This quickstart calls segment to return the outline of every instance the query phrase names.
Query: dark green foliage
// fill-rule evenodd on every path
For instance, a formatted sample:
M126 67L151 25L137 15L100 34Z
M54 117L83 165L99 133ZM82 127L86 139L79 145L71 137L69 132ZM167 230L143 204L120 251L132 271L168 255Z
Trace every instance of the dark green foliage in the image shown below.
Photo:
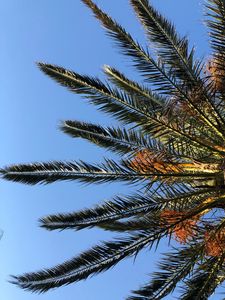
M156 234L150 234L146 232L110 242L105 242L104 244L96 246L89 250L81 254L81 255L59 265L52 269L46 269L37 273L31 273L18 277L13 277L12 282L19 284L22 288L40 292L44 292L51 288L67 284L84 279L93 274L99 273L108 269L119 262L122 259L133 254L154 241L159 236Z
M98 125L76 121L66 121L62 123L61 128L63 131L73 137L80 137L88 140L97 145L116 152L120 154L127 154L131 152L141 148L146 149L144 148L152 149L156 148L153 142L147 137L142 136L142 133L137 131L131 130L127 130L124 128L103 127Z
M144 215L148 214L148 218L150 212L158 212L166 208L175 209L178 207L184 209L193 205L193 199L195 205L200 203L209 194L212 196L216 194L216 190L206 189L195 191L189 191L186 189L181 193L173 189L169 193L169 187L166 195L163 195L163 191L159 190L146 193L145 195L137 194L125 197L118 196L112 201L108 201L91 209L87 209L72 213L66 214L51 215L41 219L41 226L49 230L62 229L74 229L79 230L85 228L102 225L106 225L110 221L127 218L135 215L139 218Z
M207 0L208 4L205 6L208 8L207 12L207 16L210 17L207 22L208 26L210 30L211 43L213 50L217 53L224 55L225 43L225 1L223 0Z
M157 11L153 8L147 0L130 0L131 3L137 15L144 27L146 31L147 35L149 39L154 45L157 50L160 57L165 63L171 66L179 79L184 80L186 85L190 81L196 84L196 80L200 80L200 76L201 68L198 62L195 62L196 66L193 66L194 61L193 60L194 52L193 48L189 54L188 51L188 42L187 38L180 38L177 33L174 26Z
M195 298L203 300L206 299L212 295L219 284L221 284L224 280L224 256L217 258L211 258L199 265L199 267L195 270L193 275L191 279L184 281L187 287L186 291L183 295L182 300L190 300Z
M158 267L162 272L158 271L153 274L153 278L151 282L137 291L134 291L134 296L129 297L128 300L136 300L157 299L161 299L168 294L174 290L176 284L180 282L184 278L192 271L197 260L201 255L202 247L198 245L192 245L179 250L179 251L175 250L173 253L165 254L161 262Z
M91 10L125 55L130 58L134 66L144 78L144 82L140 83L130 79L119 70L109 66L103 67L108 80L105 83L97 78L79 74L55 65L38 63L39 68L54 80L74 93L81 94L101 110L113 116L123 124L119 127L104 127L100 125L79 121L67 120L61 123L60 130L74 138L80 137L114 152L120 156L119 162L106 158L103 163L91 164L82 161L34 163L8 166L0 170L2 178L27 184L50 183L60 180L76 180L86 183L104 183L122 181L131 184L140 184L138 193L128 196L118 196L94 207L74 212L46 216L40 219L40 226L48 230L78 230L95 227L116 232L125 233L123 237L113 241L100 244L72 259L53 268L13 277L12 282L25 289L35 292L45 292L53 288L72 283L107 270L126 257L135 256L145 247L157 247L162 238L174 239L181 244L164 255L149 283L135 291L127 299L134 300L162 299L174 291L178 284L182 286L181 299L208 299L225 279L225 221L224 217L225 203L225 87L225 2L221 0L208 0L206 5L213 56L208 63L195 58L194 48L189 46L188 38L179 36L174 25L153 8L149 0L129 0L146 33L148 39L155 48L157 54L152 56L148 47L142 46L121 26L90 0L82 0Z

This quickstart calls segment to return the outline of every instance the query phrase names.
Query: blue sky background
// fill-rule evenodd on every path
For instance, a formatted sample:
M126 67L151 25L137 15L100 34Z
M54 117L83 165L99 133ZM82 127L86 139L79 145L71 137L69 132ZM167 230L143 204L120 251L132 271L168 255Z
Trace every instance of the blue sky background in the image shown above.
M128 72L130 77L136 78L135 71L130 67L129 60L121 55L85 6L78 0L41 0L37 1L21 0L1 1L0 33L1 47L0 66L0 83L1 114L0 123L1 149L0 166L16 163L40 161L81 159L91 162L101 161L104 156L112 157L111 153L78 139L72 139L58 130L59 121L69 119L83 120L107 125L116 124L116 121L99 112L79 96L69 92L42 74L35 65L36 60L61 65L81 73L103 77L101 69L104 64L118 67L123 71ZM145 251L137 257L135 265L132 259L126 260L110 271L85 281L54 290L46 294L38 295L23 291L7 282L8 275L38 270L43 267L49 267L68 259L100 241L117 235L94 230L75 232L48 232L38 227L38 219L45 215L60 212L69 212L93 205L111 197L118 193L131 193L133 188L126 185L111 184L84 186L75 182L62 182L44 186L29 186L8 182L1 182L0 226L5 232L0 244L0 298L6 300L70 300L74 299L85 300L93 299L104 300L124 299L131 289L135 289L149 279L148 274L153 270L158 254ZM156 0L152 3L173 20L181 33L189 35L191 42L195 44L198 56L209 55L207 32L203 26L203 1L193 0L184 1L176 0ZM135 35L140 41L144 41L142 30L126 0L97 0L95 1ZM159 247L159 251L166 251L166 242ZM175 294L166 299L177 298Z

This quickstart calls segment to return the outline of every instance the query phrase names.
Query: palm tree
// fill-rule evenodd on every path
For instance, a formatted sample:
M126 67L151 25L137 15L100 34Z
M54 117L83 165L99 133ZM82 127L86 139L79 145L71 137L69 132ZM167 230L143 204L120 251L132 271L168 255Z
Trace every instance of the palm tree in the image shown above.
M208 0L206 4L212 51L211 57L208 61L196 60L194 48L189 47L188 39L178 35L173 25L151 6L148 0L129 0L146 32L147 37L158 54L151 54L149 49L136 42L128 32L90 0L81 0L90 8L125 55L130 57L134 66L144 78L144 83L134 82L118 70L106 65L104 70L108 80L106 84L97 78L84 76L55 65L41 63L37 64L43 72L74 93L82 94L101 110L117 118L122 124L120 128L104 127L94 124L68 120L61 125L61 129L72 137L81 137L117 153L120 157L119 162L109 159L98 165L84 162L53 162L13 165L0 170L2 178L27 184L50 183L60 180L77 180L87 183L101 183L115 181L141 184L142 188L137 194L117 197L100 205L73 213L46 216L40 220L41 226L49 230L67 229L78 230L95 226L109 231L124 232L124 237L100 244L53 268L13 277L12 281L22 288L36 292L45 292L50 289L78 281L111 268L124 258L135 255L145 247L157 246L162 238L175 239L175 244L170 253L165 254L159 265L159 270L153 274L149 283L135 291L126 299L133 300L162 299L173 291L180 281L183 287L181 299L207 299L225 279L225 219L224 215L225 203L225 184L224 180L225 158L225 0Z

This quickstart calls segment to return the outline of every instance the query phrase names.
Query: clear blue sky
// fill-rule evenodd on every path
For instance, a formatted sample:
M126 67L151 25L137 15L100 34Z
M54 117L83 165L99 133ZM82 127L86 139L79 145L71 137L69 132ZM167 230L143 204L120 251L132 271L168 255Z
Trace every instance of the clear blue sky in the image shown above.
M39 71L35 65L36 60L61 65L82 73L103 76L101 69L104 64L119 67L135 78L135 72L129 65L129 61L120 54L86 7L78 0L40 0L36 1L24 0L6 0L1 3L0 33L1 45L0 68L1 96L1 112L0 125L1 147L0 166L16 163L55 160L82 159L91 162L101 161L103 156L112 156L112 154L79 139L75 140L60 132L57 127L60 120L73 119L89 121L107 125L117 123L112 119L100 113L79 96L71 93L57 85ZM0 300L70 300L74 299L85 300L115 300L124 299L131 289L135 289L149 279L148 274L154 269L156 254L145 251L139 255L134 265L132 259L124 261L112 270L83 282L56 289L46 294L38 295L23 291L7 282L8 275L38 270L42 267L49 267L68 259L99 241L115 236L98 230L75 232L48 232L37 227L37 220L42 216L53 213L73 211L110 198L117 193L131 193L131 188L121 184L84 186L75 182L55 183L51 185L34 187L8 182L1 182L0 228L4 229L4 236L0 243ZM184 1L178 0L156 0L152 2L174 21L182 34L188 34L192 43L196 45L199 56L209 54L206 31L203 26L203 1L193 0ZM128 0L96 0L97 3L131 31L140 41L144 41L141 29L128 4ZM165 243L158 250L166 251ZM167 299L175 299L175 295Z

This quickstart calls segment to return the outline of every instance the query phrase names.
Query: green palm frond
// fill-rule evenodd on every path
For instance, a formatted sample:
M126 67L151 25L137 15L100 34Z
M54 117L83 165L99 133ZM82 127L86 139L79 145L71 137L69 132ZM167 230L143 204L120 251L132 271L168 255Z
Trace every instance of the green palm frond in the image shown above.
M186 191L182 193L172 193L162 198L162 191L153 190L144 195L140 194L136 194L129 196L117 196L112 201L108 201L91 209L86 209L72 213L64 214L50 215L43 218L40 221L41 226L49 230L64 229L69 229L80 230L84 228L89 228L94 226L98 226L102 224L105 226L110 222L134 216L142 216L152 212L156 213L167 208L172 209L178 208L182 210L189 209L193 206L197 206L209 196L213 197L218 194L216 189L213 190L205 188L197 191L194 190Z
M182 300L190 300L195 298L198 299L203 299L207 300L215 291L215 289L225 280L224 272L221 272L221 269L224 268L224 262L225 254L220 257L216 257L210 258L201 264L199 266L195 271L191 278L185 281L186 286L186 290L181 297Z
M133 291L133 295L126 299L129 300L143 300L152 299L157 300L162 299L169 294L174 290L178 282L185 278L193 269L197 260L201 257L203 247L198 245L192 245L188 247L184 247L178 250L176 249L168 254L165 254L158 267L160 271L155 272L152 276L152 281L139 289L140 290Z
M144 105L135 99L135 97L125 93L122 91L115 88L112 88L108 85L106 85L98 79L80 75L72 71L67 70L61 67L48 64L39 63L38 65L43 72L55 80L62 85L68 88L73 92L80 94L84 94L92 103L100 107L100 109L115 116L116 118L125 123L135 123L146 127L151 120L158 122L156 117L151 116L154 112L150 106L149 108L149 103Z
M174 125L171 120L166 120L163 116L163 112L153 111L149 107L149 105L142 105L133 97L118 90L110 88L101 82L100 80L81 75L57 66L47 64L39 63L39 66L43 72L64 86L77 93L86 94L87 96L93 104L100 106L100 109L108 113L112 114L121 121L128 123L136 123L141 126L153 136L162 136L174 134L179 137L183 138L187 141L204 148L208 148L212 150L212 148L207 141L203 141L203 138L200 139L196 138L196 134L192 131L193 137L190 133L190 129L186 130L180 126L177 126L177 121ZM220 151L214 148L215 153Z
M115 118L122 123L116 127L99 125L87 122L68 120L61 123L60 128L63 132L74 138L83 138L99 146L115 152L120 156L119 161L106 159L101 163L92 164L81 161L58 161L13 165L0 169L0 178L32 185L40 183L46 184L66 180L75 180L85 183L106 183L119 181L139 185L139 192L126 196L117 196L93 207L74 212L49 215L40 219L40 226L48 230L80 230L95 227L124 234L122 238L100 244L61 264L49 269L13 277L12 281L22 288L35 292L42 292L84 279L109 269L126 257L135 256L145 247L151 249L153 245L157 247L161 239L168 239L174 251L165 254L159 265L159 270L152 274L151 281L132 294L127 300L137 300L162 299L170 294L181 283L183 293L180 299L208 299L219 285L225 281L225 223L224 219L225 203L225 74L225 0L207 0L208 25L210 32L213 55L206 63L195 58L194 48L189 46L188 38L179 36L174 25L164 17L146 0L129 0L143 26L150 42L156 51L151 54L148 46L142 46L119 24L103 11L91 0L80 0L90 9L125 55L129 57L142 77L143 82L137 82L117 69L104 65L104 72L107 78L106 83L96 77L81 75L73 71L52 64L38 63L38 67L47 75L60 84L76 94L82 95L104 112ZM183 246L173 248L173 239Z
M110 37L112 37L125 55L128 55L133 61L136 68L144 75L147 80L156 85L160 85L160 89L166 93L169 92L169 93L174 92L174 88L182 93L181 88L176 82L174 77L172 71L166 70L163 63L155 60L151 57L147 48L145 49L137 42L133 39L131 35L120 25L98 7L93 1L89 0L80 0L84 3L92 10L96 18L99 19L102 24L106 29Z
M165 105L171 106L171 101L168 101L168 99L158 95L158 94L154 93L146 87L140 85L140 84L129 79L123 74L114 68L108 66L104 66L104 70L110 81L128 93L135 96L136 99L139 99L139 102L145 105L147 105L155 109L161 107L165 107ZM217 105L209 98L212 92L210 88L203 87L202 83L200 84L202 93L201 97L205 97L205 99L211 110L214 116L217 123L223 126L225 125L225 118L221 117L222 109L218 109ZM189 100L189 98L185 100ZM188 122L188 120L185 121Z
M167 224L167 220L163 221L161 219L161 212L164 210L153 212L155 211L151 211L139 216L129 219L125 221L111 221L104 223L98 225L100 228L111 231L121 232L132 231L151 230L157 228L160 226L167 235L172 231L176 229L177 226L182 225L185 221L193 219L203 212L219 205L217 204L221 201L216 199L214 201L201 205L196 205L194 209L186 210L184 215L178 218L175 218L172 222ZM195 230L198 228L194 225L189 227ZM165 212L167 210L164 208ZM171 207L170 210L171 212Z
M127 217L138 214L145 213L154 209L154 202L150 199L143 196L139 194L134 195L125 197L118 196L112 201L108 201L101 205L98 205L92 209L87 209L72 213L66 214L51 215L41 219L41 226L49 230L62 229L74 229L79 230L85 228L96 226L102 223Z
M124 181L137 182L138 179L143 178L144 180L145 174L138 174L131 169L127 166L122 166L111 160L107 160L101 165L95 165L86 163L81 161L79 162L56 162L42 163L24 164L6 167L5 169L1 171L3 178L9 180L20 182L33 185L39 183L51 183L60 180L77 180L81 182L88 183L92 183L96 182L101 183L112 181ZM152 174L149 176L153 176Z
M44 292L50 289L64 285L84 279L85 279L91 275L97 274L106 270L117 264L121 260L134 254L147 246L152 244L160 235L157 233L150 235L146 233L141 233L136 235L128 236L124 239L120 239L110 242L106 242L101 245L98 245L76 257L66 262L51 269L46 269L37 273L30 273L19 276L13 276L12 282L18 285L22 288L36 292Z
M83 76L69 70L67 70L61 67L48 64L39 63L38 65L43 72L52 78L60 84L68 88L73 92L80 94L84 94L93 104L100 106L100 109L106 112L110 113L114 115L120 120L126 123L144 123L146 120L146 107L144 108L138 107L137 101L131 96L126 94L119 90L106 85L98 79L86 76Z
M149 231L154 231L159 228L160 217L155 214L148 213L148 217L140 217L132 219L132 218L127 221L115 221L99 224L98 227L105 230L115 232L119 232L123 233L128 232ZM164 236L165 235L169 232L168 231L166 227L160 230L164 232Z
M166 173L156 169L145 171L145 166L139 165L144 169L137 172L132 168L132 161L122 160L120 164L112 160L106 159L104 163L100 164L90 164L82 161L76 162L63 162L59 161L44 163L22 164L9 166L2 169L0 171L2 178L9 180L33 185L39 183L52 183L59 180L77 180L86 183L104 183L112 181L123 181L133 183L140 181L153 179L153 181L160 180L167 180L171 179L180 182L188 182L198 180L202 180L215 179L222 174L218 171L213 172L201 170L179 171L181 172L174 171L171 165Z
M134 96L139 99L144 103L147 103L148 106L159 108L164 106L166 101L166 98L164 98L155 93L153 93L150 89L145 86L142 86L138 83L127 78L126 76L116 69L109 66L104 66L104 71L105 73L108 77L111 82L128 93L132 95L136 95Z
M72 137L80 137L88 140L97 145L111 150L116 152L120 154L127 154L133 151L135 151L148 148L160 151L160 145L158 145L149 138L143 136L141 131L129 130L124 128L104 127L90 123L81 122L77 121L73 121L67 120L61 124L61 129Z
M68 134L72 137L80 137L88 140L97 145L111 150L116 152L120 154L127 154L144 149L148 149L154 152L159 154L165 152L170 156L186 158L189 153L189 157L193 157L193 151L197 151L195 154L196 158L203 156L205 157L207 153L206 146L201 150L201 149L197 143L198 147L194 147L187 144L187 137L183 141L180 139L179 143L172 143L170 134L167 147L145 135L143 135L142 131L122 128L107 127L103 127L95 124L76 121L68 120L63 122L60 127L62 131ZM156 131L156 127L152 127L153 130L152 135L155 134L161 135ZM165 135L165 139L160 141L167 141L166 136ZM217 151L215 148L215 154L216 156ZM202 129L203 134L205 129ZM159 130L162 129L160 126ZM211 157L211 151L210 154Z
M215 52L215 53L224 55L225 45L225 4L224 0L208 0L206 5L207 11L207 16L209 17L207 21L207 24L210 30L211 44L212 47Z
M143 25L145 29L150 41L155 47L157 53L163 61L172 66L174 71L177 77L182 79L186 83L193 84L195 85L200 78L200 72L201 68L195 68L194 66L199 64L199 62L194 62L193 60L194 52L193 48L189 54L188 47L188 42L187 38L180 38L177 33L174 26L157 11L151 6L147 0L130 0L131 3L139 19Z

